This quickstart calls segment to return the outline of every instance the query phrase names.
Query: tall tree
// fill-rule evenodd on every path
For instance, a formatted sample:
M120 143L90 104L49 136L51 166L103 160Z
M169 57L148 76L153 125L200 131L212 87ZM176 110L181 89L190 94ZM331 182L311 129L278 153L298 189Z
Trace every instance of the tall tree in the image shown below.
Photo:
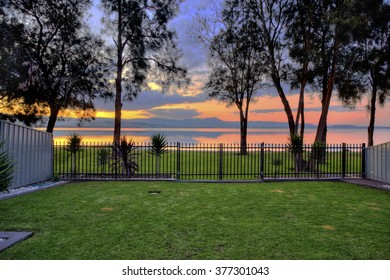
M0 115L0 119L7 119L13 121L18 119L27 123L28 124L38 121L39 118L33 108L35 106L18 106L16 111L15 106L18 104L16 94L20 83L26 80L28 76L28 67L24 64L28 59L28 54L26 50L20 47L25 41L24 25L16 20L17 19L7 17L6 5L5 1L0 1L0 107L1 111Z
M257 36L255 23L249 19L245 13L238 5L237 1L232 1L225 1L222 12L215 10L211 20L204 16L199 16L196 34L202 44L207 46L210 52L209 59L209 63L211 70L206 88L209 92L209 96L231 105L235 105L239 111L240 121L240 155L247 155L247 133L250 105L258 89L262 86L265 63L264 49L264 42L261 41L261 37Z
M314 48L316 52L314 56L314 63L315 83L322 92L322 109L316 133L315 142L326 143L327 127L327 120L331 101L335 89L335 85L337 77L343 75L341 70L344 66L343 56L352 51L355 37L364 24L366 15L363 7L367 6L372 1L364 0L353 0L349 1L341 0L334 0L330 1L318 1L315 11L314 24L316 31L316 35L314 39Z
M368 106L370 117L368 128L368 146L374 145L375 116L377 103L383 106L390 93L390 6L382 0L364 2L360 9L366 16L360 27L355 34L355 40L349 47L350 51L343 56L344 66L341 70L341 74L335 79L339 90L339 95L347 106L354 106L364 95L369 94L369 102Z
M16 97L21 98L22 105L29 106L34 104L44 110L49 109L50 113L46 131L52 133L60 112L66 109L75 109L83 111L81 118L92 117L94 107L92 102L99 92L103 93L102 87L105 83L104 79L103 66L101 60L102 41L91 35L84 25L83 17L90 5L90 0L41 0L37 1L23 0L9 0L9 6L7 10L7 16L20 22L24 23L24 35L25 41L18 47L27 52L28 59L22 64L28 66L28 79L19 84L18 91Z
M314 59L315 67L315 72L317 87L320 88L322 95L322 108L315 139L315 142L322 143L326 143L327 127L327 119L334 88L334 83L339 57L339 51L342 44L343 33L348 31L342 29L342 17L346 17L346 9L344 1L334 0L330 1L319 1L317 6L315 19L316 33L315 42L317 51Z
M292 61L290 68L289 78L291 81L292 88L299 88L299 96L297 112L295 118L295 135L296 135L303 139L305 128L305 116L304 112L305 96L306 87L313 82L313 54L314 56L313 42L315 35L315 29L314 22L316 3L318 1L308 0L291 0L289 5L285 12L289 23L286 27L285 37L288 42L287 47L289 51L289 56Z
M106 33L111 35L115 45L115 59L114 63L116 67L115 90L115 109L114 142L119 143L121 132L121 121L122 99L133 100L137 95L146 85L147 77L151 70L157 71L156 77L161 77L160 81L165 88L169 86L171 82L184 83L187 81L185 77L186 71L176 65L179 55L176 46L175 33L168 28L168 23L176 14L180 0L102 0L102 7L105 13L103 21L106 27ZM125 85L125 94L123 94L123 85Z
M276 89L281 100L287 119L289 128L290 136L294 136L296 132L296 126L292 109L286 95L282 82L287 80L288 70L288 59L287 43L285 36L288 17L287 11L290 6L289 0L238 0L242 3L242 8L252 15L254 21L258 28L257 33L265 42L265 48L267 71L268 76Z

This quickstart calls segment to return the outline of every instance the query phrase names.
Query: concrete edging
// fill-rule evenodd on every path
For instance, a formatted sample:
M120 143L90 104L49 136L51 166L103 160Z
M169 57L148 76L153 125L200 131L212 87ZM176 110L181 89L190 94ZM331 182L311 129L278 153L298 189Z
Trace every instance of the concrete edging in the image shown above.
M1 252L16 244L17 243L22 241L32 236L34 234L31 232L0 232L0 238L6 239L5 240L0 242L0 252Z

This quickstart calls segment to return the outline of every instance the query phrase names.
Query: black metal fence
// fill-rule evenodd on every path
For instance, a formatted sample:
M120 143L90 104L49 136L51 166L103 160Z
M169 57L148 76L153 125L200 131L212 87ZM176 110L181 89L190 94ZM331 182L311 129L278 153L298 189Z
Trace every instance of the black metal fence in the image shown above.
M305 145L297 152L292 151L287 145L279 144L252 144L247 146L247 152L244 156L240 154L240 146L233 144L194 144L170 143L166 148L166 152L160 156L153 154L149 143L135 143L124 154L111 144L84 143L76 153L64 143L56 143L54 147L54 174L62 179L83 180L129 180L133 179L188 180L263 180L286 179L302 179L319 178L326 179L350 177L364 177L364 145L328 145L319 148L311 145Z

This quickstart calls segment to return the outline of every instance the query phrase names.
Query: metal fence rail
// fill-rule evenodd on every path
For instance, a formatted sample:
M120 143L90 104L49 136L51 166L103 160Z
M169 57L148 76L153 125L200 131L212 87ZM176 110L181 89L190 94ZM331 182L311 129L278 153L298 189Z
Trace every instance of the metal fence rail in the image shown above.
M366 148L366 178L383 182L390 184L390 142Z
M5 145L3 149L11 154L15 164L15 169L14 178L11 187L12 188L23 186L47 180L53 177L53 141L52 134L35 130L27 127L3 121L0 121L0 141L5 141Z
M150 179L201 180L259 180L321 178L325 179L351 177L364 177L364 145L330 145L321 148L321 151L310 145L305 145L299 155L295 154L285 145L263 144L251 144L247 146L247 155L240 155L240 146L233 144L206 144L170 143L167 147L168 152L158 157L151 153L150 143L136 143L128 155L134 163L133 169L128 171L111 144L84 143L81 150L74 154L68 152L66 143L56 143L54 147L54 171L57 176L64 179L91 180L111 180Z

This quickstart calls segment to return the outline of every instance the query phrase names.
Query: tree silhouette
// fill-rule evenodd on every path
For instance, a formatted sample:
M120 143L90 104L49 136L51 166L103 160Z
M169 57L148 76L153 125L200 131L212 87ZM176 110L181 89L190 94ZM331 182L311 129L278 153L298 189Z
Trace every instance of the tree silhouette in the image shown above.
M238 0L241 4L242 8L252 17L257 27L257 35L265 41L265 47L267 79L271 80L276 90L282 103L286 115L289 128L289 133L292 138L296 133L296 126L292 109L288 100L282 83L287 80L289 69L288 65L287 42L285 37L288 15L287 11L290 6L289 0Z
M102 0L102 5L105 15L103 22L106 27L105 32L113 39L115 46L115 59L114 63L116 68L115 89L115 112L114 135L114 142L119 143L121 130L121 119L122 99L133 100L142 89L146 87L147 76L152 70L156 71L156 77L159 77L163 88L169 86L173 81L181 85L187 82L185 77L186 71L176 65L179 55L176 46L175 33L167 28L168 23L175 15L177 11L179 1L175 0L161 1L163 0L147 0L143 1L129 0ZM123 85L125 85L125 94L123 94Z
M205 87L208 92L210 97L217 99L225 103L229 106L236 106L239 112L240 120L240 155L247 155L247 133L250 105L253 100L255 95L262 85L265 62L264 51L263 53L264 43L256 33L256 28L254 24L240 7L236 1L226 1L222 11L215 10L211 19L204 16L199 15L198 20L198 25L195 30L195 34L201 43L208 47L210 52L209 63L211 70L209 76L209 80Z
M25 34L24 25L13 18L9 18L7 15L6 6L4 1L0 1L0 110L1 108L0 119L4 119L12 121L20 120L28 125L35 123L40 120L40 116L36 115L37 110L36 106L31 105L19 106L18 94L17 94L20 82L21 83L28 79L28 68L24 63L29 60L28 53L26 49L19 47L25 43Z
M290 136L289 139L299 139L304 137L305 125L305 114L304 110L305 106L305 93L307 85L313 82L313 66L314 46L313 42L315 35L316 27L314 26L316 5L316 1L308 0L294 0L289 2L289 4L285 12L289 23L286 27L286 40L288 41L287 48L289 53L289 57L292 61L289 67L291 72L288 75L292 88L299 88L299 96L298 107L295 119L295 130L294 135Z
M365 14L366 21L363 21L355 37L356 38L344 54L343 60L344 64L336 81L339 91L339 95L347 107L352 107L365 95L369 92L370 100L368 106L370 117L368 128L368 146L374 145L375 116L377 103L383 106L390 94L390 5L381 0L376 1L371 1L361 9Z
M17 47L27 54L23 65L28 67L28 78L19 84L17 93L10 97L22 99L20 104L26 106L34 106L44 112L49 110L49 118L46 131L52 133L60 112L66 109L75 109L81 111L81 119L93 117L94 106L92 101L97 95L106 93L102 87L105 83L103 65L101 58L103 42L88 31L83 22L83 16L90 4L91 0L62 0L58 1L48 0L37 1L21 0L8 0L6 20L15 20L24 24L23 35L24 41Z

